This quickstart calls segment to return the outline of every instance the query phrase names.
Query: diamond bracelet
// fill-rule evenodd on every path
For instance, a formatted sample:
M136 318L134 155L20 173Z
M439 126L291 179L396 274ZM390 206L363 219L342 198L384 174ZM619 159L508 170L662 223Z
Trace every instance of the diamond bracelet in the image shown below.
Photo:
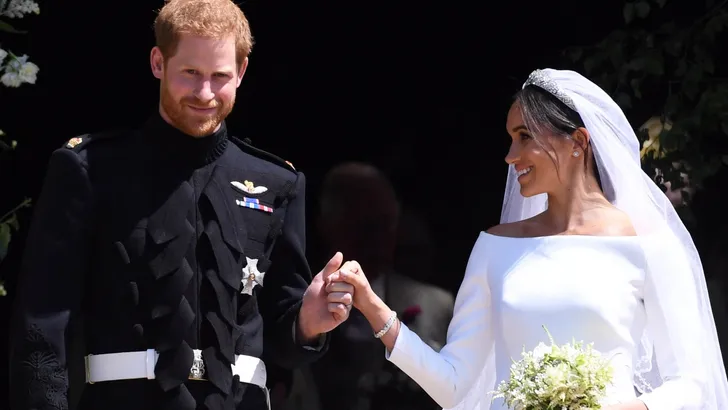
M393 312L383 328L378 332L374 334L374 337L378 339L384 336L390 329L393 325L397 317L397 313Z

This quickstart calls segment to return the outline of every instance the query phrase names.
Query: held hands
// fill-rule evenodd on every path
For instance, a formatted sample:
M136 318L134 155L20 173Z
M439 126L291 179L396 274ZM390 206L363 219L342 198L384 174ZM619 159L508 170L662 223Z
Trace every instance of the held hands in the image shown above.
M303 296L303 300L298 319L298 332L305 342L313 340L322 334L331 331L348 318L351 309L354 291L354 286L341 281L334 286L326 286L329 282L328 278L340 269L344 256L338 251L321 271L315 276Z
M344 282L354 287L353 298L353 304L363 315L366 318L375 334L381 332L380 339L389 353L393 351L399 332L401 323L397 320L391 321L395 317L393 312L373 291L363 271L357 262L353 261L349 261L336 272L328 277L326 287L327 291L333 289L341 283Z
M342 265L343 255L339 251L314 278L304 294L298 322L298 331L304 341L310 342L322 334L329 332L348 319L352 305L363 312L369 307L374 306L378 298L372 289L360 265L355 261L348 261Z
M374 293L359 263L355 261L347 261L338 271L328 276L326 283L326 291L333 292L343 284L347 284L353 287L353 306L361 311L366 310L366 307L372 305L378 297Z

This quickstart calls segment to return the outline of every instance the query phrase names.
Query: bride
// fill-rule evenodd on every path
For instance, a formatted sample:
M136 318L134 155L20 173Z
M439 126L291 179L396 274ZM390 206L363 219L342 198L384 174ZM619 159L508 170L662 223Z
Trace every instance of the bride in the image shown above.
M492 400L491 393L500 381L508 378L511 359L519 359L523 349L531 350L540 342L548 342L543 325L560 345L575 339L594 344L594 348L611 359L615 370L605 409L638 410L728 409L728 386L700 260L690 236L663 192L640 168L639 143L623 112L603 90L576 72L547 69L532 72L509 111L506 127L512 141L506 160L510 167L500 224L480 234L472 250L456 303L446 345L437 353L397 319L395 314L373 293L360 265L351 261L329 278L332 288L337 280L355 285L354 306L361 311L386 347L386 358L406 373L443 407L466 410L506 408L501 399Z

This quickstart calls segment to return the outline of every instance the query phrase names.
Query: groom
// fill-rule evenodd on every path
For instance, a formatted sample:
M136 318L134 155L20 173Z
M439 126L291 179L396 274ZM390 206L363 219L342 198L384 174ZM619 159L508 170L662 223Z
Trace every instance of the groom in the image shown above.
M160 80L160 108L141 128L128 132L101 133L74 138L52 154L46 179L35 209L18 286L10 358L11 407L16 410L70 409L79 396L78 408L111 410L152 409L264 410L268 408L266 360L287 369L317 360L327 350L327 333L348 318L353 288L345 284L328 292L323 287L324 278L339 269L343 256L338 252L313 279L305 257L305 177L286 162L229 135L224 121L233 108L237 89L247 68L252 39L246 17L231 0L170 0L161 10L155 22L156 45L149 56L153 75Z

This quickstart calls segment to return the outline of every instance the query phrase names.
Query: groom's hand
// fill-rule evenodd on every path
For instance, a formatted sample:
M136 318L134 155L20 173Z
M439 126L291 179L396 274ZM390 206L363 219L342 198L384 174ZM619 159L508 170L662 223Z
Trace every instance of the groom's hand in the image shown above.
M327 284L327 290L332 293L336 287L347 284L353 288L352 292L353 300L353 306L361 311L367 307L375 303L379 298L374 292L363 270L357 261L347 261L343 266L334 273L328 276Z
M326 265L314 278L304 294L301 308L299 312L298 322L298 334L302 343L311 342L324 333L331 331L348 318L353 299L354 287L349 284L342 282L336 287L327 291L325 287L328 277L339 270L343 261L343 255L338 251Z

